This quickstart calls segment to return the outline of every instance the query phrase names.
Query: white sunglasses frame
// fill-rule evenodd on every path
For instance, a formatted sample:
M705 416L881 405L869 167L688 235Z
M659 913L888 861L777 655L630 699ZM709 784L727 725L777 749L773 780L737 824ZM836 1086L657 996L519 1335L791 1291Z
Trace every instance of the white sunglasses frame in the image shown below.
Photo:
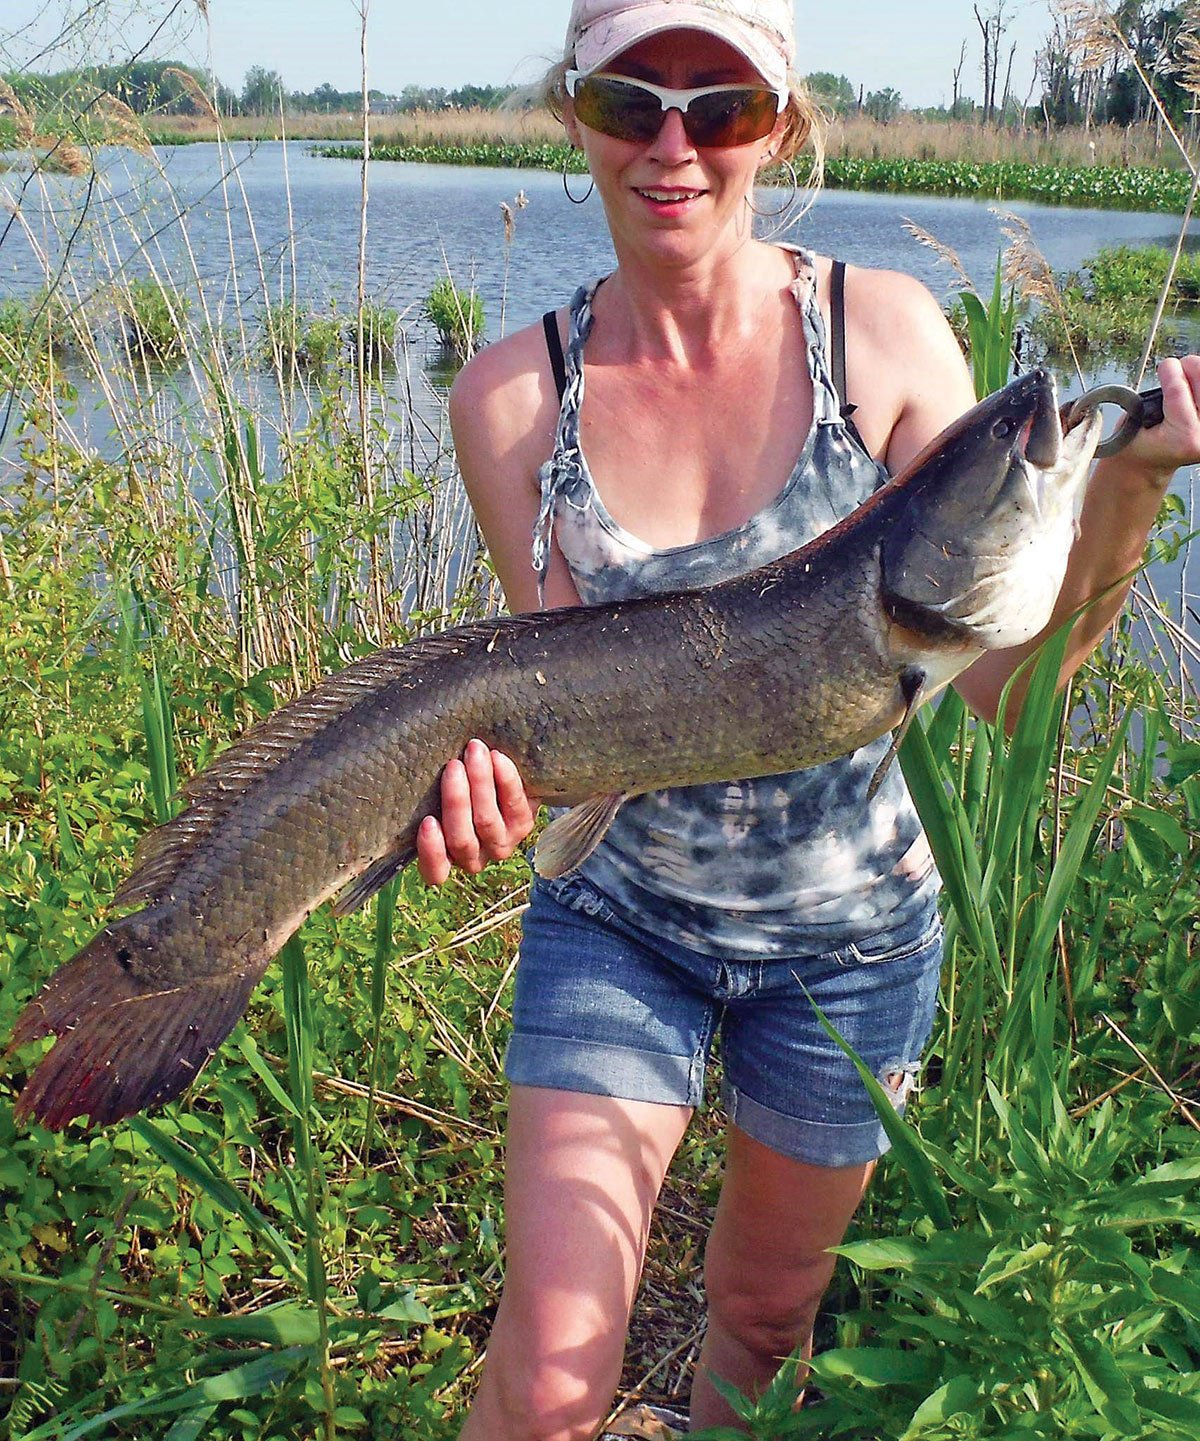
M607 71L581 72L573 69L567 71L564 78L567 93L573 100L578 83L590 79L600 79L616 81L645 91L655 96L659 101L663 122L671 109L677 109L686 120L688 107L694 99L713 94L752 90L761 90L773 94L776 100L776 121L784 111L791 95L787 89L772 87L764 83L742 82L731 82L681 90L659 86L639 78Z

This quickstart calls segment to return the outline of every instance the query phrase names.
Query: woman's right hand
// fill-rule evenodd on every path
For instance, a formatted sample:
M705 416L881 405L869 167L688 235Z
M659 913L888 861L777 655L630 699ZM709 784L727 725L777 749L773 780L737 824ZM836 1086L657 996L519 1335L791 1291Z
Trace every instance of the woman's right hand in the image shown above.
M427 885L442 885L455 867L476 875L490 862L508 859L532 831L538 804L528 796L516 765L506 756L476 739L469 742L461 759L448 761L441 779L441 817L427 816L419 825L416 842L418 871Z

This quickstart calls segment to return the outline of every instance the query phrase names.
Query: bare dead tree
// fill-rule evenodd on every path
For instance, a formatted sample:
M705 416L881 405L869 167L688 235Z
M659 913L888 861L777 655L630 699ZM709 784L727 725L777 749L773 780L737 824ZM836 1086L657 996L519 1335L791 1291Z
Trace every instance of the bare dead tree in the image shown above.
M961 77L966 60L967 42L965 38L962 43L958 65L953 69L952 114L956 114L960 97Z
M1002 39L1009 23L1009 18L1006 14L1007 0L995 0L994 9L986 16L982 15L978 4L973 4L973 10L981 32L983 51L982 61L984 122L988 123L995 119L997 108L998 71Z
M1002 97L999 109L999 113L1001 120L1007 113L1007 109L1010 97L1012 72L1016 46L1015 42L1010 48Z

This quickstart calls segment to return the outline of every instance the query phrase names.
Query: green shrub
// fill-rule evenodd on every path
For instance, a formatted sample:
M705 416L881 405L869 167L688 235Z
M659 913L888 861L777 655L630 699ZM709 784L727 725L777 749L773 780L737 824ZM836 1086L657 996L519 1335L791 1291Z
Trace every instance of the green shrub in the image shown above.
M366 362L377 365L394 357L399 331L399 316L397 310L368 299L363 306L361 318L361 347ZM360 320L357 314L351 319L351 336L353 347L356 353L360 343Z
M485 321L482 300L474 290L466 291L458 290L449 276L443 276L435 282L424 302L425 313L437 330L441 343L454 351L456 356L465 360L477 346L483 332Z
M117 298L117 307L131 355L138 360L162 363L178 359L184 352L186 323L191 302L184 294L153 279L135 279L128 282Z
M343 323L335 314L321 314L287 301L268 306L263 315L263 341L268 360L285 368L325 369L336 360L342 348L344 331Z

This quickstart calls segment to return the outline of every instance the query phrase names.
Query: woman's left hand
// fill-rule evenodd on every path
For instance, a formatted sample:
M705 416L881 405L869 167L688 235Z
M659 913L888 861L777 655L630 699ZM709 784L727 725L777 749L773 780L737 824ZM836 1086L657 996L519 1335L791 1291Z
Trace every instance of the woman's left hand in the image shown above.
M1163 392L1163 421L1159 425L1140 431L1125 449L1111 460L1113 470L1142 476L1158 489L1165 490L1176 470L1182 466L1200 463L1200 355L1193 354L1180 359L1166 358L1158 365L1158 380Z

